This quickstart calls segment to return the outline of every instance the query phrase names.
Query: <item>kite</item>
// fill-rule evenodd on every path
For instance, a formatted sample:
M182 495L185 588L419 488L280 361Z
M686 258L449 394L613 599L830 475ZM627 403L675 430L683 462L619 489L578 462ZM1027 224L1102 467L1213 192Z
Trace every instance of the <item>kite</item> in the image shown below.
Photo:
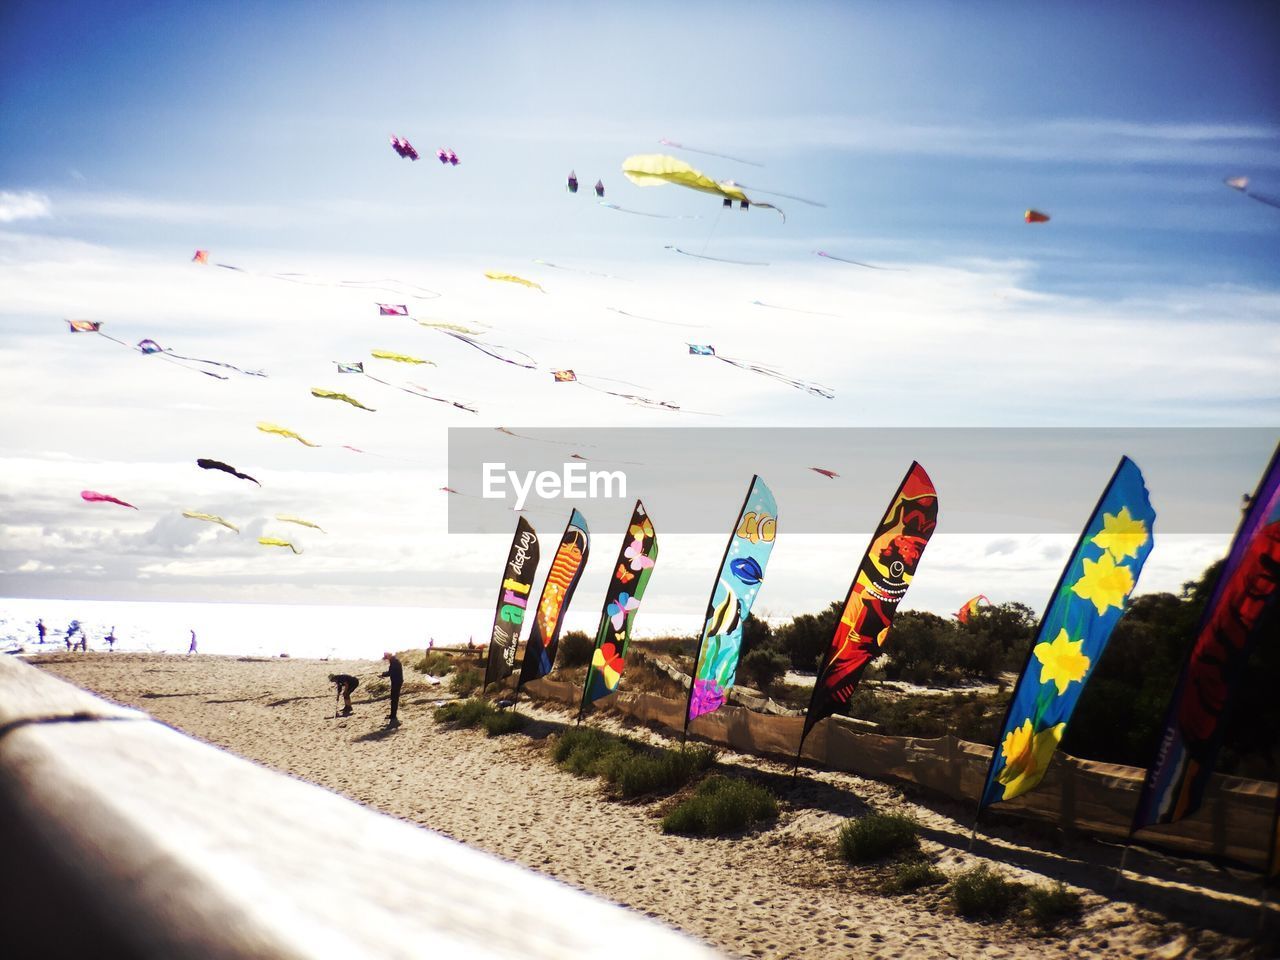
M815 255L828 259L875 270L899 272L905 272L903 268L892 268L875 265L831 254L825 251L814 251Z
M186 518L204 521L218 524L231 530L236 533L240 532L238 527L221 517L215 515L194 511L183 511L182 516Z
M114 504L137 510L138 508L132 504L112 496L91 490L82 490L81 495L82 499L87 502L102 502Z
M203 249L196 249L191 259L192 261L207 265L209 254L207 250Z
M452 149L440 148L435 152L441 164L448 164L456 167L460 162L456 153Z
M1024 214L1024 221L1029 224L1034 223L1047 223L1051 219L1049 215L1033 209L1027 209Z
M1255 200L1274 207L1280 208L1280 199L1273 197L1253 192L1248 189L1250 179L1242 176L1224 179L1224 184Z
M323 533L326 532L318 525L312 522L296 516L284 514L275 514L275 520L283 522L287 522L296 524L314 529Z
M327 390L319 388L312 388L311 391L312 396L324 399L331 399L341 401L358 408L364 410L371 412L376 412L375 408L369 408L352 397L346 394Z
M161 354L161 359L178 366L220 380L227 380L228 378L215 372L192 367L167 354L155 341L147 339L142 340L135 346L111 336L102 331L103 321L79 320L68 320L69 332L74 334L79 333L93 333L127 349L136 351L144 355ZM265 376L265 373L252 374ZM217 365L230 366L225 364Z
M665 249L673 250L676 253L690 257L724 263L747 266L757 266L766 267L770 265L768 262L746 261L712 256L690 252L673 245L666 245Z
M162 354L166 356L195 363L207 364L233 370L248 376L267 377L266 372L259 370L246 370L225 362L196 358L178 354L171 349L163 348L155 340L147 338L138 342L136 349L144 355ZM206 373L208 371L197 371Z
M658 141L660 145L666 146L687 151L729 160L757 167L763 168L764 164L724 154L699 149L686 146L680 143L663 138Z
M401 304L392 304L378 303L379 311L379 315L384 316L408 316L408 312L407 305Z
M605 195L605 188L602 180L598 179L594 187L595 193L598 198L603 198Z
M575 382L577 379L573 370L565 369L567 370L553 370L552 374L555 382Z
M810 470L831 479L839 478L841 476L837 472L827 469L816 467L809 467Z
M77 320L67 320L69 327L69 332L75 333L82 332L92 332L96 333L100 332L101 325L101 321Z
M955 615L956 619L963 624L967 624L971 618L977 615L979 611L981 601L985 601L990 604L989 598L984 595L977 595L964 603Z
M258 544L265 546L270 546L286 548L290 549L295 555L300 554L302 551L291 542L283 539L272 537L264 537L258 537Z
M828 388L819 384L793 378L772 367L744 360L726 357L717 353L713 345L705 344L695 344L689 343L687 348L690 355L711 357L741 369L760 374L816 396L834 400L834 393Z
M419 397L447 404L472 413L478 413L476 409L461 402L435 396L426 391L424 387L414 384L406 386L389 382L364 371L363 362L335 362L338 374L359 374L376 383ZM404 355L374 351L374 355L389 359L393 357L400 358ZM409 357L403 358L403 362L430 363Z
M811 315L831 317L838 317L839 315L830 313L811 311L777 305L769 304L759 300L755 300L750 303L757 306L789 312Z
M754 475L733 528L708 602L704 626L695 658L695 668L685 715L684 730L686 736L691 720L714 711L723 704L735 682L743 636L743 625L759 592L776 538L778 510L773 493L761 477Z
M477 335L485 331L474 329L461 325L440 321L433 321L411 318L416 323L421 326L432 329L436 329L471 335Z
M392 147L399 157L409 159L416 162L419 158L419 153L407 139L392 135L390 141Z
M785 220L785 213L775 205L751 200L733 181L718 182L677 158L660 154L647 154L628 157L623 161L622 170L630 181L640 186L655 186L671 183L690 189L720 196L728 207L736 200L743 210L753 206L775 210Z
M210 470L216 470L227 473L239 479L247 480L261 486L260 482L247 474L240 472L233 467L220 461L204 458L200 458L196 460L197 466L203 469ZM264 425L259 425L260 429Z
M680 411L680 407L676 404L667 401L657 400L633 394L625 393L593 385L586 381L573 370L566 369L551 371L555 383L576 383L586 388L601 393L623 399L638 405L675 412ZM638 386L627 381L615 380L611 378L594 377L588 379Z
M598 205L619 212L659 219L701 219L699 215L674 215L660 214L623 207L611 202L601 200Z
M371 350L371 356L379 359L383 359L395 362L417 365L437 365L432 361L426 360L408 355L382 350Z
M494 271L486 271L484 275L491 280L508 282L522 285L546 293L546 292L539 284L521 277L506 273Z
M576 194L579 187L579 182L576 176L576 172L571 171L567 179L567 190L572 194Z
M363 363L359 361L353 362L335 362L337 369L337 373L342 374L347 374L351 373L364 374Z
M282 426L266 422L258 422L256 426L259 431L297 440L304 445L310 447L318 447L321 445L310 442L295 432L288 429Z

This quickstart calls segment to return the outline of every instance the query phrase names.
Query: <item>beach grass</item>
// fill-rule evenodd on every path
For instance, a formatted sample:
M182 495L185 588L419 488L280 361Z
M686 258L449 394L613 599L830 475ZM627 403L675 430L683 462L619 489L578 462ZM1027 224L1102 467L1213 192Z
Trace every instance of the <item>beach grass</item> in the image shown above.
M418 658L413 664L414 669L423 674L431 676L442 677L450 673L454 667L452 658L443 652L431 651Z
M946 876L932 864L924 860L914 860L898 864L882 885L883 892L890 894L908 893L923 887L935 885L945 882Z
M480 670L474 667L463 667L455 669L450 678L450 690L458 696L463 697L469 697L483 684L483 675Z
M725 836L740 833L758 823L775 819L779 811L777 800L767 789L744 780L714 774L701 782L691 795L671 809L662 819L662 832L694 836Z
M1083 909L1080 895L1068 889L1060 880L1049 886L1031 886L1025 889L1026 914L1035 925L1046 931L1053 930L1059 922L1079 917Z
M485 730L487 736L497 736L519 731L527 726L529 718L509 710L499 710L491 702L478 698L471 698L445 704L435 709L433 715L436 722L449 724L458 729L470 728L480 726Z
M846 861L856 864L919 853L918 824L911 817L901 814L886 814L874 813L847 822L841 827L837 841L839 851Z
M957 912L962 916L972 919L995 919L1006 915L1022 901L1024 888L1022 884L1010 880L986 865L982 864L956 875L951 882L952 900Z
M650 748L631 739L603 732L594 728L578 727L564 732L552 745L552 757L559 766L575 775L601 777L623 798L628 799L646 795L666 795L676 792L716 763L716 750L701 746L678 750Z

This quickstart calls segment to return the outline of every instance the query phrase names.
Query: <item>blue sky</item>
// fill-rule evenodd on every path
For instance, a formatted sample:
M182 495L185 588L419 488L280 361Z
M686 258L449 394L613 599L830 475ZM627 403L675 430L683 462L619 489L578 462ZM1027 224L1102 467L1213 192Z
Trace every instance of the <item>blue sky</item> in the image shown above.
M13 595L310 599L325 589L350 602L485 604L503 545L440 538L442 511L413 494L443 483L443 430L451 425L668 426L668 415L604 401L576 404L542 381L368 318L370 296L319 291L190 266L193 248L253 270L403 278L445 294L422 309L438 319L489 325L495 338L557 365L635 381L732 426L1274 425L1280 415L1280 212L1222 186L1224 176L1247 175L1258 192L1280 196L1280 38L1274 4L939 3L855 4L6 4L0 14L0 355L14 372L1 392L6 515L0 569ZM243 463L271 473L278 509L323 514L348 537L309 549L293 568L173 518L175 509L265 513L189 472L195 455ZM331 381L331 363L373 347L441 351L431 385L473 398L483 413L473 424L390 397L376 419L313 401L306 388ZM667 139L764 163L764 168L672 150L710 175L825 202L822 208L778 198L786 213L723 211L713 196L628 184L619 164ZM66 337L61 317L102 318L113 332L271 369L270 382L204 383L99 342ZM793 559L778 549L776 591L762 606L790 613L845 593L849 544L813 542ZM912 597L943 610L984 588L991 561L982 544L938 546ZM687 338L833 386L830 403L736 371L688 366ZM372 463L269 444L251 428L262 416L384 452ZM1038 604L1055 578L1053 549L1029 542L1023 554L1002 549L1011 597ZM693 608L721 546L712 536L663 561L688 572L688 591L673 573L668 595ZM1152 587L1177 585L1222 551L1219 540L1154 553ZM155 506L140 516L84 511L79 487L112 484ZM547 297L484 282L480 271L500 268L542 281ZM633 217L596 206L587 186L600 176L616 204L681 219ZM702 328L619 327L606 305ZM684 259L664 246L771 264L745 269ZM879 273L817 259L816 249L898 269ZM406 135L424 155L416 165L396 158L386 140ZM614 281L534 265L535 258L626 278ZM462 166L444 169L431 156L441 145L458 151ZM811 575L824 549L834 572L829 583ZM1048 225L1022 223L1027 206L1052 214ZM757 299L814 313L778 313L751 305ZM563 190L570 167L585 185L576 197Z

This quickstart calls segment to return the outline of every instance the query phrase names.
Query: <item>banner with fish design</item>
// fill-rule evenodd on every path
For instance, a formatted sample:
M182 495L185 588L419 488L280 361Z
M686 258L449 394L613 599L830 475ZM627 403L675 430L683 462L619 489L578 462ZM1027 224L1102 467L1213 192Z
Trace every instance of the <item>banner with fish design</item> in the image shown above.
M1141 470L1127 457L1123 457L1083 531L1046 608L1023 671L1014 690L992 759L978 811L993 803L1018 797L1039 785L1062 738L1083 689L1125 609L1152 546L1155 515Z
M742 641L743 627L762 583L776 536L777 524L777 506L773 493L758 474L753 479L729 539L709 601L685 717L685 732L692 720L701 715L712 712L722 705L735 681Z
M488 654L484 686L503 679L513 672L517 645L539 559L538 539L533 527L526 518L520 517L505 566L499 594Z
M843 713L867 665L881 652L897 609L909 586L938 520L937 490L921 464L913 462L896 492L857 569L812 694L801 738L801 750L806 736L819 721L836 713Z
M548 572L538 604L533 627L525 651L518 687L548 674L554 664L560 632L573 594L586 566L589 549L589 533L585 517L574 508Z
M642 502L637 500L607 592L596 639L594 653L586 675L579 719L589 704L616 691L625 667L625 659L634 619L658 556L658 544L655 531Z
M1280 450L1279 446L1252 497L1202 617L1166 714L1155 761L1147 772L1133 822L1133 831L1147 826L1172 823L1199 810L1218 755L1235 692L1247 668L1251 647L1280 614Z

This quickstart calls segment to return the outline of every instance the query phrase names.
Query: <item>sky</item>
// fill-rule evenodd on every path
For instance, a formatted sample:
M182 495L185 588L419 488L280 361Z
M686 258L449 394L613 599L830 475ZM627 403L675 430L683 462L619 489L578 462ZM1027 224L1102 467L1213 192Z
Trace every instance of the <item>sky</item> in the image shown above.
M1224 177L1247 176L1255 193L1280 198L1280 18L1272 4L935 3L533 4L101 4L9 2L0 11L0 514L0 592L7 596L480 607L490 604L507 538L448 532L447 430L458 427L618 431L622 446L630 428L1275 427L1280 420L1280 211L1223 185ZM786 534L787 497L806 497L802 468L760 442L757 458L721 471L725 535L753 469L778 493L781 537L757 609L788 616L841 597L883 503L852 492L838 532ZM1043 606L1073 537L1058 532L947 533L947 491L940 487L940 527L905 605L946 612L976 593ZM701 610L725 538L671 529L646 602L668 612ZM627 155L664 151L777 204L786 212L726 210L704 193L630 184L619 171ZM1159 538L1139 589L1175 589L1226 550L1229 528ZM89 334L68 336L64 318L102 320L104 333L269 373L220 381ZM535 357L537 371L506 365L409 319L378 317L374 301L407 302L414 318L484 329L483 339ZM830 389L832 400L687 353L695 341ZM332 361L362 359L379 377L468 402L476 415L335 373ZM1224 462L1212 490L1251 490L1275 440ZM1085 518L1111 467L1089 462L1072 475ZM839 463L846 477L865 468L856 449L814 449L812 465ZM262 488L195 468L197 456L228 461L262 481ZM587 383L680 404L682 413L644 408L590 389ZM371 348L430 357L438 366L409 369L369 358ZM260 419L284 424L323 446L314 450L253 429ZM858 478L889 497L907 464ZM311 397L310 387L347 391L377 413ZM234 518L241 534L181 517L190 508ZM81 502L84 487L115 493L140 510ZM621 524L631 504L604 503L592 528ZM486 269L527 276L547 292L484 279ZM423 160L400 160L388 146L392 133L412 140ZM609 571L592 566L577 596L602 591ZM292 538L302 555L258 546L261 534ZM280 511L317 520L326 534L274 521ZM568 509L535 517L552 542ZM588 187L601 177L608 201L648 216L601 207ZM583 384L552 384L553 368L575 368ZM240 272L189 262L196 247ZM1028 206L1051 214L1049 224L1025 224ZM438 147L456 150L460 166L437 164ZM813 256L819 249L881 270ZM685 257L671 249L767 267ZM659 145L662 138L725 157ZM570 168L584 189L564 190Z

